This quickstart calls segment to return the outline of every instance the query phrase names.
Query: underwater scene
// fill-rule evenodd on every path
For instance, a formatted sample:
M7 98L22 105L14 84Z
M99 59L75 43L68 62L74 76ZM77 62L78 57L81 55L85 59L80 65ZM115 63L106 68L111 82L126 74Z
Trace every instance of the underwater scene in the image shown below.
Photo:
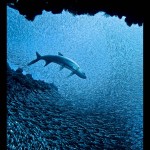
M134 24L130 27L125 23L124 18L110 17L101 12L93 16L85 15L79 15L75 16L64 10L61 14L55 14L43 12L41 16L37 16L34 21L29 21L17 11L7 7L7 112L7 146L8 150L99 150L143 150L143 26L139 26Z

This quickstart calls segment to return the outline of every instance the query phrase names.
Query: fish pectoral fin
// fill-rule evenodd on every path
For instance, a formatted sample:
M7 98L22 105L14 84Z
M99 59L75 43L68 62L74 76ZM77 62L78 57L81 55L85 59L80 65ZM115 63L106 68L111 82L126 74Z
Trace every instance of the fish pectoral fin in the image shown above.
M75 74L73 73L75 72L72 72L66 77L70 77Z
M58 51L58 55L63 56L63 54L59 52Z
M60 68L59 72L60 71L65 67L62 65L61 64Z

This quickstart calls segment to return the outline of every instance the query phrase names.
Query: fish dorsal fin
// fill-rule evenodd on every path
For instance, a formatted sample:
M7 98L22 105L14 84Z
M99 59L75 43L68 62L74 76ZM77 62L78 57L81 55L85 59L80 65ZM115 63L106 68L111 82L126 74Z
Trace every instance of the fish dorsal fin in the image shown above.
M58 55L63 56L63 54L59 52L58 51Z

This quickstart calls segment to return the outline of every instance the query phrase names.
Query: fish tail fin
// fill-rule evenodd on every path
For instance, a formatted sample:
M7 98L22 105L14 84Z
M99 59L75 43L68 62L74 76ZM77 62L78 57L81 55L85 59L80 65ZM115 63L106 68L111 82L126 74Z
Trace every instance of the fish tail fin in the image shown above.
M41 55L37 52L36 53L37 59L41 59Z
M41 59L41 55L37 52L36 53L37 58L36 59L31 61L31 62L27 64L29 66L37 62Z

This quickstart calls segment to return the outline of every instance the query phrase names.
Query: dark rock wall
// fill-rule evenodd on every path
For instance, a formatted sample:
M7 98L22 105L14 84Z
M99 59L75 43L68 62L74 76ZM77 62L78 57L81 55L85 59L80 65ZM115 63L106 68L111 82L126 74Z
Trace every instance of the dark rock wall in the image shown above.
M121 0L7 0L7 5L19 11L21 15L23 15L29 20L33 21L36 15L41 15L43 10L47 11L51 11L53 14L57 14L62 12L63 10L68 11L74 15L79 15L84 14L93 15L99 12L104 12L108 15L113 16L117 16L122 19L122 16L126 16L125 20L129 27L133 24L138 24L140 27L144 21L144 15L143 11L144 7L143 6L143 2L141 1Z

